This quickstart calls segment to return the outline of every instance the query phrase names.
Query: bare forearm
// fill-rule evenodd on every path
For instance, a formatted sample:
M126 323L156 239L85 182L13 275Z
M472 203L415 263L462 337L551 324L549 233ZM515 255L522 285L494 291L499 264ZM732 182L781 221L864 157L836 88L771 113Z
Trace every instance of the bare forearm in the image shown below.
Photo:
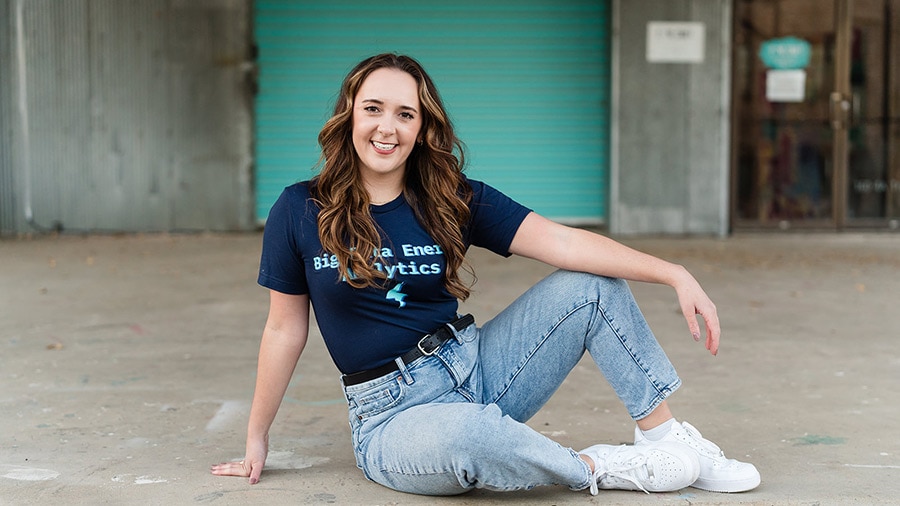
M248 438L261 438L266 436L281 403L306 340L289 340L268 328L264 333L260 348L256 383L248 428Z
M590 272L596 274L636 281L664 284L675 287L689 273L681 266L636 250L601 235L580 229L568 229L570 236L567 259L570 269Z
M675 289L681 309L695 340L701 340L700 329L695 316L699 314L705 319L707 332L706 347L713 354L717 353L720 334L719 322L715 306L692 275L683 267L638 251L598 234L557 224L532 212L521 224L510 247L512 253L532 258L563 269L637 281L665 284Z
M309 328L309 300L307 295L292 295L270 290L270 308L260 346L257 377L247 434L245 458L239 462L227 462L212 466L211 472L216 475L249 477L249 484L257 484L268 454L268 433L286 391L295 367L307 340Z
M666 284L674 287L690 274L680 266L638 251L598 234L585 230L568 227L553 222L535 214L530 214L521 225L511 247L513 253L533 258L560 268L637 281Z

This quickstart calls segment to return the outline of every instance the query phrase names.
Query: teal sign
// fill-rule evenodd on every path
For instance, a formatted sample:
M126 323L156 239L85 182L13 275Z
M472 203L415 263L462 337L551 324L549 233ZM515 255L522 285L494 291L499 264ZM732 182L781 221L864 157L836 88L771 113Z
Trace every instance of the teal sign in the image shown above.
M790 69L803 69L809 65L811 53L811 47L810 43L802 39L795 37L783 37L785 38L772 39L762 43L759 54L765 66L771 69L787 70Z

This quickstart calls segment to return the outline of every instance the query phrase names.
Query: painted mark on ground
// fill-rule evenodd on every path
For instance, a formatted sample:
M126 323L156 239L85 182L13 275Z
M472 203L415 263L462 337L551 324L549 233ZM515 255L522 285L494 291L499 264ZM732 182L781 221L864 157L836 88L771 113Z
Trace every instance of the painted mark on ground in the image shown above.
M217 411L209 421L206 426L206 431L218 431L226 428L233 419L244 419L247 415L247 405L246 401L224 401Z
M145 475L134 477L133 484L140 485L162 483L167 483L168 480L158 477L153 477ZM134 475L126 474L115 475L110 479L114 482L119 483L124 483L133 480L130 478Z
M56 478L61 474L55 471L47 469L32 468L19 466L9 466L0 477L22 481L42 481L51 480Z
M795 445L801 446L810 445L840 445L846 443L846 438L842 437L837 437L817 435L806 435L802 437L792 439Z
M194 497L194 501L199 502L212 502L216 500L225 496L225 491L215 491L205 494L198 495Z
M561 431L540 431L540 433L546 436L551 437L557 437L566 436L567 432L563 430L559 430Z
M114 380L109 383L112 386L120 386L144 380L147 377L141 376L133 376L135 377L124 378L126 379Z
M303 469L322 464L331 460L326 457L306 457L299 455L292 451L270 451L266 461L266 469Z
M883 469L900 469L900 465L885 465L863 464L844 464L846 467L859 468Z

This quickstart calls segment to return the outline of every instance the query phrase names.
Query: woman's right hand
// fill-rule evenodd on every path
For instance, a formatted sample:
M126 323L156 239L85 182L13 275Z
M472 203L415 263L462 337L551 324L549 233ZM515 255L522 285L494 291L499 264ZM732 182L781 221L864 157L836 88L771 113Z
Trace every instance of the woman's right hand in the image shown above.
M227 462L213 465L211 468L211 473L219 476L232 476L249 477L249 484L256 484L259 480L262 471L264 467L268 451L268 436L260 440L252 440L248 438L246 450L244 459L238 462Z

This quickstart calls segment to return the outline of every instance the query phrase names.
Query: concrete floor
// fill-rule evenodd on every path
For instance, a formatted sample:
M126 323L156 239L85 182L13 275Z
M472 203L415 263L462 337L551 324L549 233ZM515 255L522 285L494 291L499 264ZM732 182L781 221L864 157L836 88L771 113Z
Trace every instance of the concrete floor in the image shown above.
M311 339L271 433L271 454L261 483L251 487L243 479L215 477L207 472L210 463L241 458L254 378L256 351L267 308L267 292L255 284L261 235L168 235L38 238L0 241L0 504L659 504L776 504L781 505L898 504L900 493L900 234L739 235L726 239L633 239L627 244L688 266L716 301L724 328L722 351L714 359L689 337L670 288L633 283L638 301L686 384L670 401L677 417L692 422L731 456L755 462L762 475L762 485L750 493L727 495L689 489L663 495L610 491L595 497L558 487L504 494L479 491L456 498L428 498L396 493L366 481L354 465L338 376L317 334ZM618 443L630 440L633 424L591 363L583 361L547 406L529 424L576 450L597 442ZM526 260L500 258L474 250L470 257L480 277L475 296L463 307L483 322L550 269Z

